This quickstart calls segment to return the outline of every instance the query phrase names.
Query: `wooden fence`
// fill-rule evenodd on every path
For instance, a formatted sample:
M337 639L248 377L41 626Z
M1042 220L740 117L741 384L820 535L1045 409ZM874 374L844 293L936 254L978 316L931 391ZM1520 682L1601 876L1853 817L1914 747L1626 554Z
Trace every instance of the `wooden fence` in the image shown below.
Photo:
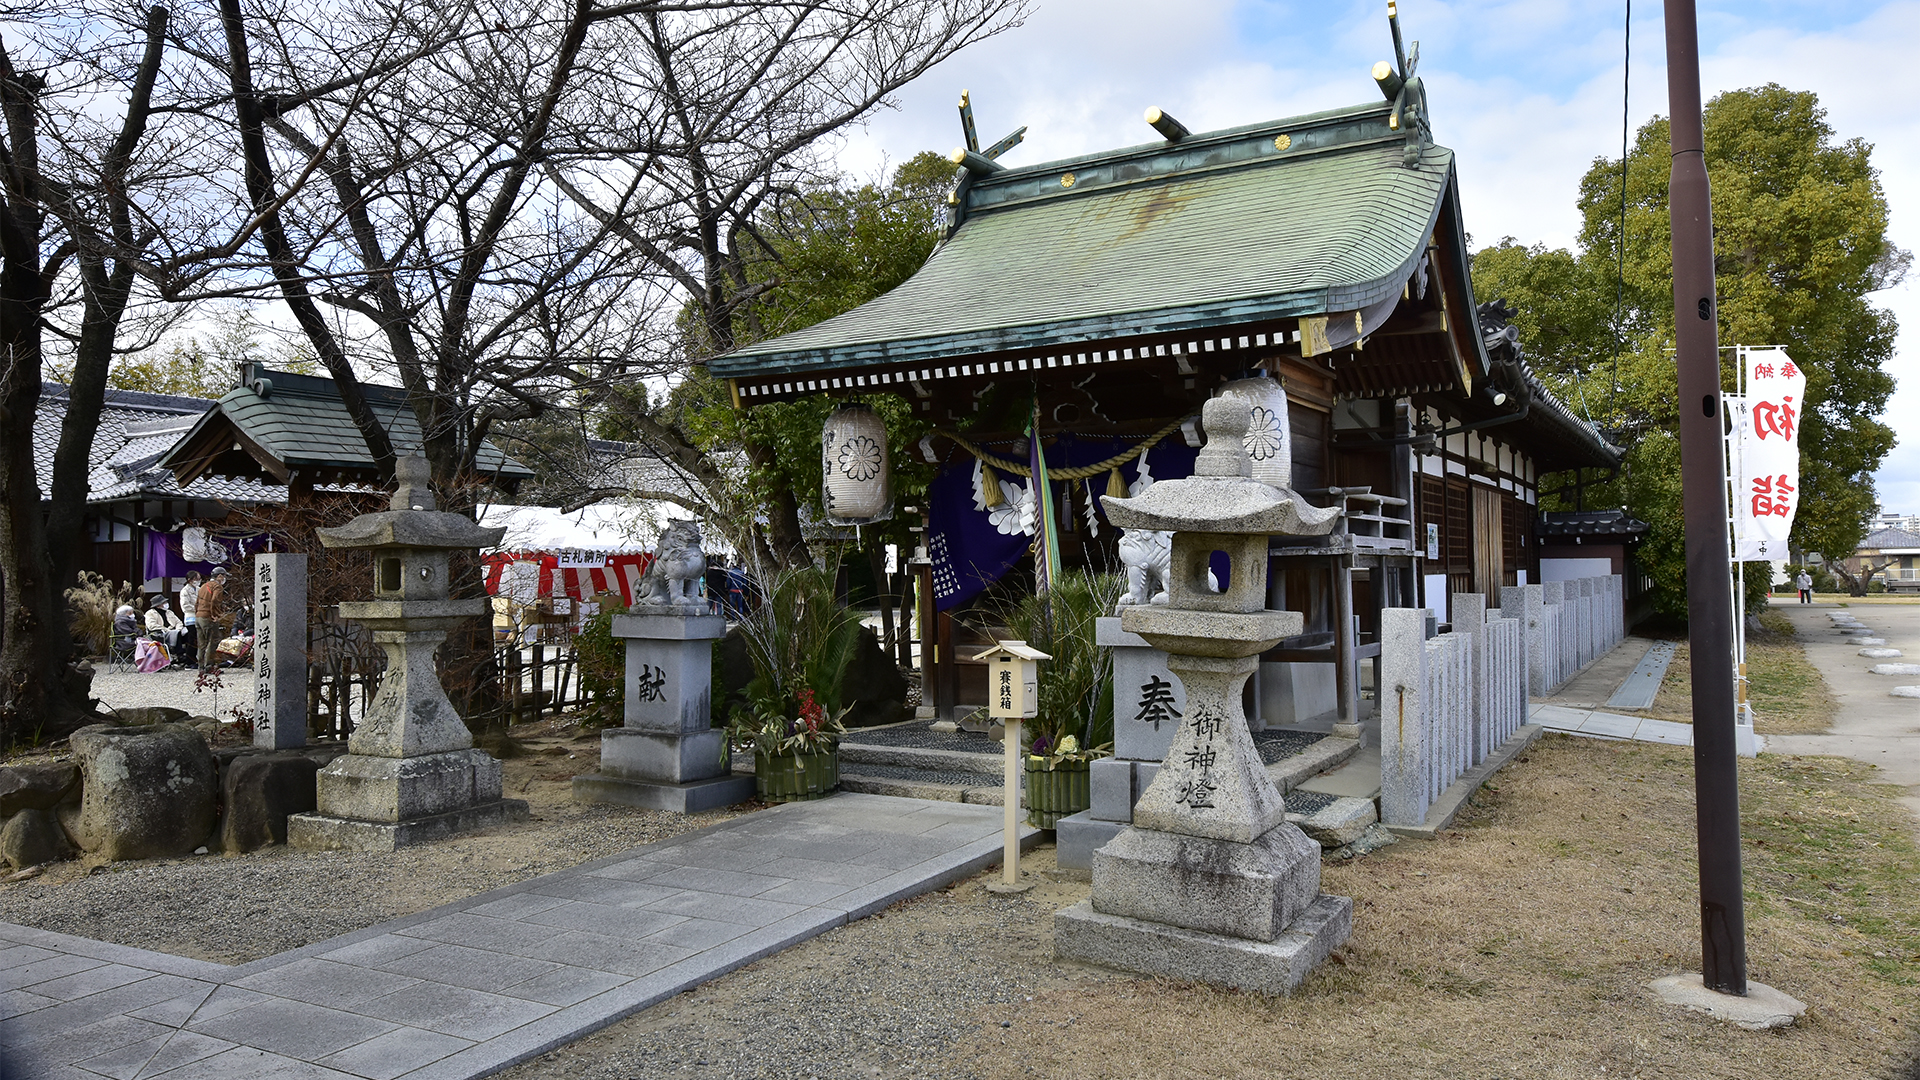
M346 739L354 729L357 715L364 715L378 691L386 668L385 654L365 628L339 618L336 608L322 607L308 629L308 712L310 733L321 739ZM515 648L505 643L494 647L493 668L501 681L499 710L466 718L472 723L498 720L502 711L510 723L531 722L590 704L591 697L580 684L578 659L571 642L539 642Z

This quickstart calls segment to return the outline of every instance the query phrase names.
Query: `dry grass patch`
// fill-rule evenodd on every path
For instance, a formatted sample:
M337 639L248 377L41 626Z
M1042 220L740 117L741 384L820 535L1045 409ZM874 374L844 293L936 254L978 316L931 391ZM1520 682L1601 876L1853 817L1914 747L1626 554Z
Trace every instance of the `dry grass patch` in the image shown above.
M1797 734L1826 732L1838 705L1821 673L1810 663L1790 621L1778 611L1766 611L1759 618L1767 631L1766 635L1750 634L1747 645L1749 690L1756 720L1756 731L1761 734ZM1680 642L1652 707L1642 714L1654 718L1691 724L1690 653L1688 643Z
M1849 1078L1906 1076L1916 1048L1915 972L1920 959L1920 891L1910 887L1916 850L1891 789L1868 783L1869 767L1839 759L1770 757L1743 762L1751 976L1809 1002L1802 1024L1783 1032L1749 1033L1660 1003L1643 988L1650 979L1699 966L1690 756L1683 749L1548 736L1480 793L1461 825L1433 843L1404 842L1357 862L1326 867L1325 888L1356 900L1353 941L1290 999L1274 999L1161 980L1066 983L1042 990L1009 1029L990 1022L952 1052L988 1076L1351 1078L1612 1077Z

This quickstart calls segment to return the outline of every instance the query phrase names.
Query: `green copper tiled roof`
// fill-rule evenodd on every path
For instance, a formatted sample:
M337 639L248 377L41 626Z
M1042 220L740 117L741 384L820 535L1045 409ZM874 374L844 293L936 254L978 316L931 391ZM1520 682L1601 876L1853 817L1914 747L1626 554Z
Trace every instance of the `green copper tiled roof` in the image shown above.
M249 381L222 396L216 406L159 462L164 468L182 465L177 458L203 429L220 417L287 468L372 469L373 462L331 379L255 368L248 375ZM423 436L403 389L363 383L365 397L399 454L420 453ZM489 444L481 445L474 465L478 473L515 482L532 476L532 471ZM254 386L261 378L271 385L264 397Z
M1384 103L1004 171L966 185L961 225L909 281L861 307L805 329L737 350L710 363L714 375L733 377L842 368L1354 310L1399 292L1427 243L1452 174L1452 151L1427 145L1414 168L1403 164L1404 138L1388 129Z

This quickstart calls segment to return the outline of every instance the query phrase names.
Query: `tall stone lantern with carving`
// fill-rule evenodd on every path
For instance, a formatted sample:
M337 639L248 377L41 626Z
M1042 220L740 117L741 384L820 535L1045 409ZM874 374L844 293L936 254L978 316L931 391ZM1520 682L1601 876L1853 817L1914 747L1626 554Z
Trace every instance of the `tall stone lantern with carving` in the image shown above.
M481 527L462 515L438 511L425 458L414 456L396 461L398 486L386 511L361 515L341 527L317 530L323 546L372 550L374 600L340 603L341 616L368 627L388 658L378 694L349 739L349 751L317 774L317 812L289 817L289 844L308 849L388 850L530 816L525 801L503 799L500 764L473 744L471 734L439 681L434 656L451 629L488 611L486 599L450 599L449 555L499 543L505 529Z
M1202 416L1208 438L1190 479L1157 482L1132 499L1105 498L1109 519L1122 528L1172 532L1167 603L1123 607L1121 627L1163 650L1186 688L1186 711L1155 779L1133 807L1132 824L1093 854L1091 898L1055 915L1055 949L1060 957L1268 993L1287 993L1351 933L1351 899L1320 893L1320 846L1285 819L1285 803L1256 750L1241 704L1241 690L1264 651L1303 630L1302 614L1265 609L1269 535L1315 535L1332 530L1339 512L1312 506L1290 493L1254 479L1245 444L1253 407L1240 396L1207 401Z

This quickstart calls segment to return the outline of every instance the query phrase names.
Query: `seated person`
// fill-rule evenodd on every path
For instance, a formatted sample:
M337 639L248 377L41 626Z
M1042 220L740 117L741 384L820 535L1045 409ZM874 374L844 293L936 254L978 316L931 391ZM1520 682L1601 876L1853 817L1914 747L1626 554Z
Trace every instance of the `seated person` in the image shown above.
M151 600L144 619L148 638L164 643L170 653L176 649L185 628L179 616L172 611L166 595L156 595Z
M129 603L123 603L115 610L113 620L113 632L116 638L135 636L139 631L139 617L134 607Z

